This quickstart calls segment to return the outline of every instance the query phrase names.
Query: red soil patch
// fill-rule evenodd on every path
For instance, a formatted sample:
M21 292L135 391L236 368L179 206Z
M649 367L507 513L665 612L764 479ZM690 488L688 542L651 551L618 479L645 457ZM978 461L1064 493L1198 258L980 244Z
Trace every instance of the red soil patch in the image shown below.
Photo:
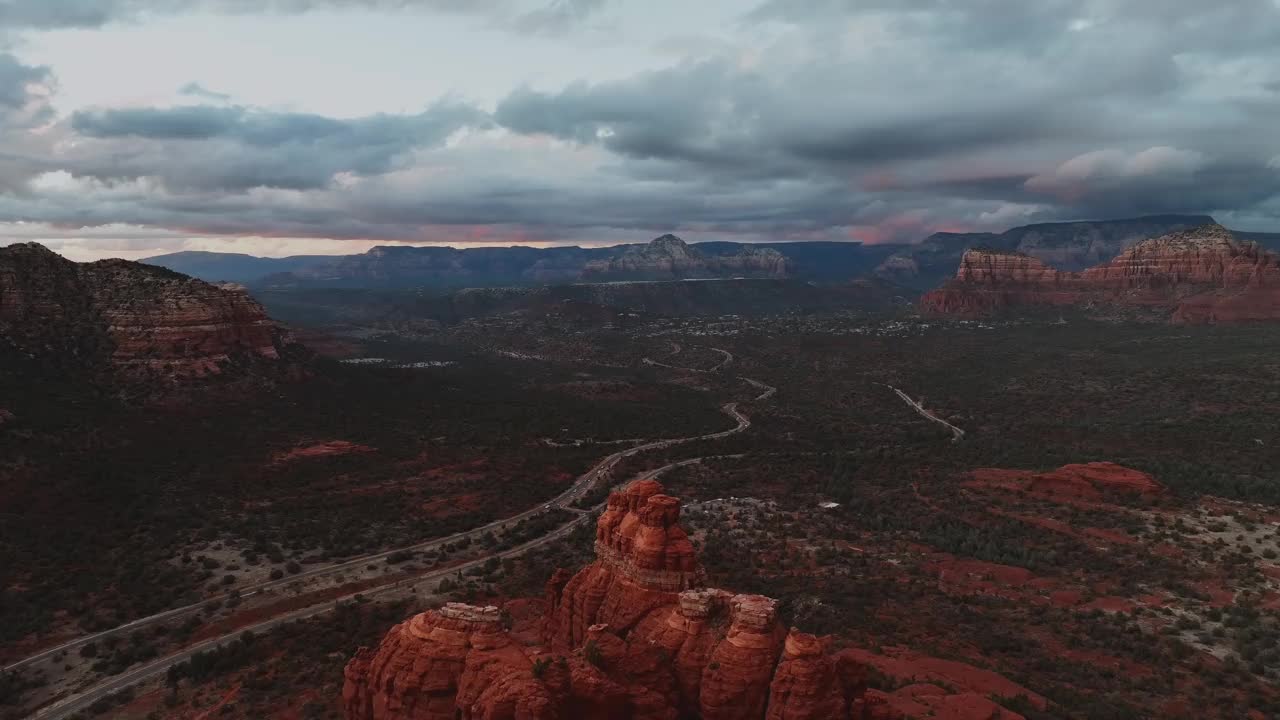
M1081 530L1085 535L1116 544L1129 545L1136 544L1136 540L1125 532L1121 530L1091 527L1086 527Z
M1098 539L1115 544L1130 545L1136 544L1136 540L1123 531L1111 529L1091 527L1083 527L1078 529L1063 521L1047 517L1008 512L991 509L992 514L1010 518L1064 535L1080 539Z
M1131 613L1137 605L1129 599L1112 596L1107 596L1095 600L1080 607L1081 610L1101 610L1105 612L1116 612Z
M1112 669L1128 677L1150 677L1154 672L1152 668L1138 663L1127 657L1121 657L1097 650L1088 650L1069 647L1060 640L1058 636L1048 632L1031 629L1027 632L1041 644L1040 654L1047 656L1057 656L1081 664L1095 667Z
M965 485L969 487L1022 491L1035 496L1062 502L1084 501L1089 502L1101 502L1109 494L1114 493L1153 499L1166 493L1164 487L1148 474L1108 462L1067 465L1051 472L1041 473L995 468L983 468L972 471Z
M423 472L421 476L424 479L438 479L462 475L470 477L478 477L488 465L488 459L480 458L431 468ZM424 454L419 460L427 460Z
M903 648L886 648L887 654L882 655L858 648L850 648L839 653L859 663L875 668L879 672L900 682L930 682L944 684L963 693L972 693L982 696L1011 698L1022 696L1038 708L1044 709L1047 705L1045 698L997 673L960 662L917 654Z
M442 518L460 514L466 514L476 512L485 508L487 504L487 498L481 494L474 493L450 497L442 497L422 504L419 509L426 515L433 518Z
M1213 607L1221 608L1230 606L1235 602L1236 593L1223 587L1219 581L1215 580L1208 580L1195 583L1196 589L1210 596L1209 604Z
M928 684L915 684L900 689L890 694L872 690L867 692L867 704L873 708L889 708L888 716L918 719L945 720L1025 720L1023 716L1001 707L985 697L971 693L949 694L943 688ZM878 709L871 712L875 718L887 715Z
M1035 577L1034 573L1024 568L968 559L962 559L941 553L937 558L925 563L923 567L925 571L935 575L944 583L961 584L973 581L984 582L1010 587L1022 587Z
M279 454L274 458L273 463L283 463L306 458L324 457L360 453L377 452L374 448L341 440L333 440L294 448L288 452Z
M1049 594L1050 603L1056 607L1063 608L1072 608L1077 606L1083 601L1084 593L1079 590L1060 590Z

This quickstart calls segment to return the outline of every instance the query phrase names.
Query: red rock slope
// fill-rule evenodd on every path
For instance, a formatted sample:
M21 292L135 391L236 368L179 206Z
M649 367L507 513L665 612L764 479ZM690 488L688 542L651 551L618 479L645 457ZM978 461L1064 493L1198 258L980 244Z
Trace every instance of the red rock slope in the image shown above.
M241 290L215 286L165 269L119 260L82 264L73 263L39 245L32 243L0 247L0 339L31 355L59 361L105 366L130 374L152 373L175 377L191 377L218 373L225 362L236 356L278 358L278 334L262 307Z
M346 668L343 702L348 720L561 719L605 720L703 718L707 720L826 720L867 716L859 667L830 655L826 640L785 628L778 621L776 600L701 586L703 571L679 522L679 502L654 481L641 481L613 495L597 526L596 561L571 578L560 571L548 585L543 642L520 645L500 626L498 609L452 604L417 616L391 630L376 650L362 649Z
M921 308L928 313L973 316L1020 306L1106 305L1147 309L1167 314L1171 322L1193 324L1280 320L1280 258L1260 248L1256 243L1240 240L1219 225L1209 225L1140 242L1109 262L1077 273L1058 271L1029 256L1010 252L978 250L967 251L953 280L921 298Z

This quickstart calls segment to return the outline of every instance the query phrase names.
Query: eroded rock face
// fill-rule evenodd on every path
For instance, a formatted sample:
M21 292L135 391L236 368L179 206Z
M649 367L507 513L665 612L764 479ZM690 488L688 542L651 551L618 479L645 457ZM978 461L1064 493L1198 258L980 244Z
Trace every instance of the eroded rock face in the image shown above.
M827 640L792 629L785 641L783 655L772 680L766 720L794 720L819 717L842 717L848 714L847 698L839 691L840 675L836 660L829 654Z
M562 650L578 647L585 642L587 628L597 624L607 624L616 632L627 632L646 615L658 608L675 604L679 591L702 585L704 575L686 533L678 523L679 501L662 493L662 486L654 481L638 481L622 492L612 494L598 523L595 547L597 560L567 582L559 598L553 600L555 609L548 622L549 634L553 647Z
M1172 323L1205 323L1280 320L1280 259L1253 242L1240 240L1222 226L1209 225L1139 242L1110 261L1077 273L1055 270L1034 257L1015 252L972 250L965 253L954 279L921 298L921 309L929 313L973 316L1018 306L1105 305L1147 309L1166 314Z
M92 366L108 367L130 376L151 371L176 378L216 374L229 359L241 356L277 359L280 337L261 306L240 289L222 288L160 268L119 260L81 264L73 263L39 245L32 243L0 247L0 333L21 349L33 355Z
M458 718L516 718L538 720L558 718L557 702L550 687L533 677L533 660L519 647L515 646L502 626L498 607L480 607L451 603L439 609L423 613L392 629L374 652L363 648L346 667L343 703L347 718L435 720L454 720Z
M864 689L855 672L830 656L825 640L794 631L789 635L777 618L776 600L703 587L703 572L679 520L679 502L654 481L641 481L612 496L597 525L596 561L572 577L558 572L547 584L543 643L522 644L500 626L497 609L451 604L415 617L393 629L376 650L362 649L346 668L343 702L348 720L432 720L450 718L574 718L624 720L730 719L823 720L847 718Z

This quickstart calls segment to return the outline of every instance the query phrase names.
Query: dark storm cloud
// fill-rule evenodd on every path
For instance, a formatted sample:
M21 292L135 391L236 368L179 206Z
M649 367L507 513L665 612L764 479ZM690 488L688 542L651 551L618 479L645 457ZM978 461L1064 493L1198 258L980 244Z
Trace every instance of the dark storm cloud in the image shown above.
M163 140L172 139L206 139L228 134L239 127L247 114L245 108L225 108L206 106L192 106L169 109L137 108L74 113L71 120L73 129L86 136L100 138L134 137Z
M31 133L32 129L45 125L54 119L54 110L48 99L54 88L54 78L49 68L24 64L12 55L0 51L0 193L21 191L28 180L46 169L47 161L44 157L47 142Z
M940 0L770 0L746 16L749 23L779 22L796 27L809 46L767 48L754 64L723 57L608 83L573 85L558 91L516 90L498 105L494 119L509 129L604 148L627 159L620 174L635 180L693 175L733 180L903 175L906 179L882 184L882 193L899 193L927 212L964 205L962 215L990 217L1013 204L1037 213L1066 217L1259 206L1276 197L1280 138L1272 128L1277 104L1253 94L1271 92L1275 82L1264 76L1280 65L1280 6L1270 0L1143 2L980 0L968 4ZM1086 177L1053 176L1054 167L1093 152L1133 157L1132 167L1101 168ZM1265 77L1255 88L1235 86L1252 71ZM1203 160L1192 169L1171 161L1192 155ZM872 193L877 182L850 183Z
M740 38L664 68L606 82L515 88L489 113L464 104L441 102L420 114L341 119L224 104L226 98L193 86L187 94L220 102L189 107L104 109L75 113L58 127L60 143L48 169L66 171L74 185L64 190L30 188L22 198L0 194L0 217L90 225L124 222L191 232L424 240L424 227L498 226L544 240L691 228L757 237L849 237L913 240L938 227L1002 228L1031 220L1111 217L1162 212L1206 212L1280 224L1280 76L1280 7L1272 0L972 0L769 0L741 19ZM351 8L480 10L504 28L561 35L600 13L606 0L561 0L515 13L509 3L278 0L274 2L124 0L74 3L0 0L0 16L34 27L85 26L196 7L234 12ZM47 81L47 71L0 60L0 119L7 104L35 108L29 87ZM515 138L484 131L494 123Z
M597 85L575 84L555 94L521 88L499 102L494 115L496 122L518 133L547 135L584 144L600 144L612 151L637 158L683 159L712 163L729 160L733 137L721 123L721 109L733 112L740 101L728 84L737 80L722 61L680 66L615 83Z
M106 180L158 177L170 188L216 189L232 191L258 187L313 189L326 186L338 172L369 175L387 172L411 151L438 145L459 129L486 125L486 114L468 104L441 102L416 115L377 115L343 121L313 114L268 112L246 107L194 106L163 109L139 108L100 110L75 113L69 122L73 131L98 143L85 143L65 158L72 173Z
M0 30L14 31L28 29L98 28L113 22L133 22L149 15L174 14L197 11L231 14L296 14L314 11L370 10L375 11L424 11L482 16L491 15L517 19L548 28L559 27L584 19L604 4L604 0L551 0L551 4L541 9L522 13L506 0L0 0Z
M41 66L30 66L24 64L11 54L0 52L0 114L7 108L11 111L23 108L31 101L31 86L36 85L46 85L51 82L52 76L49 68Z
M553 0L551 4L519 15L512 20L510 24L513 29L520 32L548 35L560 35L583 23L607 6L613 0Z

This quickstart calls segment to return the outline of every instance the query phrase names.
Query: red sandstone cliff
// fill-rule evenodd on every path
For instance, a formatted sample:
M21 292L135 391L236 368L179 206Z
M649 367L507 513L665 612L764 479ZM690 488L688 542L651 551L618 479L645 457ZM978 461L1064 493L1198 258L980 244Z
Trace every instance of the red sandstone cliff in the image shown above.
M596 561L569 579L563 571L550 579L543 642L522 645L500 626L497 609L451 604L415 617L393 629L376 650L362 649L346 668L343 701L348 720L426 720L462 718L658 720L703 719L834 720L863 716L863 685L857 670L831 656L825 640L781 626L775 600L702 587L703 572L679 520L679 502L653 481L641 481L612 496L597 525Z
M1280 258L1214 224L1142 241L1108 262L1077 273L1058 271L1029 256L1010 252L975 250L966 251L954 279L921 298L921 309L929 313L973 316L1019 306L1105 305L1149 309L1167 314L1174 323L1202 323L1280 320Z
M77 265L35 243L0 247L0 337L29 354L59 361L110 367L129 376L153 372L172 377L188 377L215 374L233 357L278 358L278 333L261 306L241 290L219 287L163 269L117 259Z

